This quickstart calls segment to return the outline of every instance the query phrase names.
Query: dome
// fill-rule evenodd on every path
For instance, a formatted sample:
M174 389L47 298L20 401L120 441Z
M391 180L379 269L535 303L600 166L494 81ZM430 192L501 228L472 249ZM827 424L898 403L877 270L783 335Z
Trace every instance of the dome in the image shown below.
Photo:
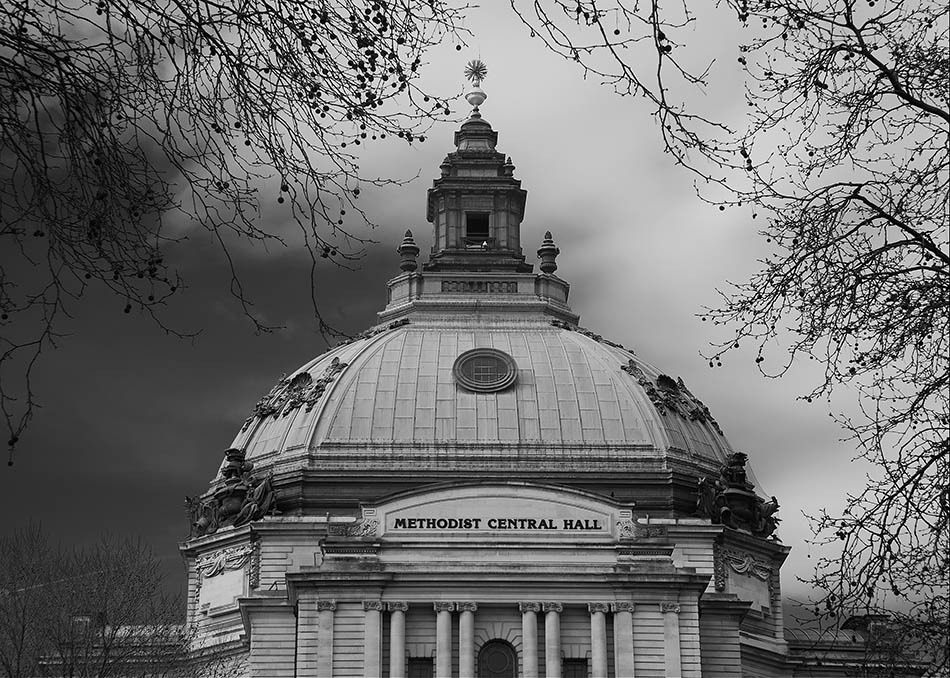
M303 461L319 450L355 448L379 455L381 467L398 462L397 449L431 449L433 455L454 456L452 446L493 454L500 449L599 449L630 458L675 455L706 460L718 467L732 451L708 410L680 380L669 377L625 349L590 332L540 316L532 322L486 324L476 318L456 323L398 321L378 328L315 359L283 379L258 404L231 446L245 450L249 462L277 466ZM488 393L473 392L460 383L452 367L461 354L475 348L493 348L513 358L518 376L511 387Z
M249 468L272 481L279 509L313 516L330 508L350 507L429 484L483 479L555 484L618 498L635 496L645 511L694 512L698 479L717 475L733 452L709 410L674 373L664 373L621 346L579 326L580 318L568 305L570 285L556 275L559 250L549 232L539 239L540 273L525 259L521 229L527 199L510 158L495 150L497 133L475 112L455 135L455 149L447 155L426 197L426 215L433 228L433 247L422 266L411 231L407 231L393 263L400 273L388 282L388 300L374 327L284 376L259 400L235 438L229 454L209 492L214 496Z

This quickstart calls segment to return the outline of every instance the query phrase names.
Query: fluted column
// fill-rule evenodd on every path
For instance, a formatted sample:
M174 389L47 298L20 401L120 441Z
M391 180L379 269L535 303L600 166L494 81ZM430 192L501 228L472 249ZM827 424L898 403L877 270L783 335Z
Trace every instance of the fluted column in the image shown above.
M456 605L459 612L459 678L475 678L475 654L474 631L474 615L478 605L474 602L460 602Z
M682 672L681 665L681 654L679 621L680 605L676 603L660 603L660 609L663 614L664 624L664 636L666 660L665 676L680 676Z
M540 610L540 604L536 602L520 602L519 609L522 614L522 678L538 678L538 659L537 614Z
M560 630L560 614L563 609L562 604L557 602L546 602L542 604L542 608L545 613L545 678L561 678L561 653Z
M452 666L452 619L451 612L455 604L451 602L436 602L433 606L437 614L436 625L436 678L451 678Z
M635 678L635 668L633 638L633 620L634 602L617 602L612 605L613 611L614 633L615 675L627 678Z
M390 671L390 678L406 678L405 622L405 614L408 609L408 603L403 601L392 601L387 604L390 611L390 655L389 659Z
M363 602L364 616L364 674L368 676L381 676L381 616L383 605L380 600L368 600Z
M606 626L606 614L609 610L609 605L605 603L589 603L588 607L590 614L590 625L592 678L607 678L607 649Z
M333 632L334 612L336 608L336 600L317 600L318 620L317 676L332 676L333 650Z

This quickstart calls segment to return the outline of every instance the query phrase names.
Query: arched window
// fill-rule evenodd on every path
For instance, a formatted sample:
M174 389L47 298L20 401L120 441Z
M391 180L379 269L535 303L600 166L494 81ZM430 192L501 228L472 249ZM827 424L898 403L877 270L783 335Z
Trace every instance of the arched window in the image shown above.
M500 640L493 640L484 644L478 653L478 672L479 678L517 678L517 657L514 647L506 641Z

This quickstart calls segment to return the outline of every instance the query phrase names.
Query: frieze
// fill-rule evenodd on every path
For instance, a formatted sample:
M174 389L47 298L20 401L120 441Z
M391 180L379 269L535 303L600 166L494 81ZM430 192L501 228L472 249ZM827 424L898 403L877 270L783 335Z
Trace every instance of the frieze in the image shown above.
M344 537L362 537L373 536L376 534L379 524L378 520L374 519L363 519L354 523L346 524L332 524L328 525L328 533L331 536Z
M516 281L493 281L471 280L443 280L441 283L441 291L444 293L466 293L487 294L491 293L506 294L513 294L518 292L518 286Z
M341 361L335 356L319 379L314 380L309 373L302 372L290 379L283 377L277 383L256 405L251 415L245 421L241 431L246 430L255 419L263 419L269 416L276 418L280 416L285 417L302 406L309 413L326 391L331 382L347 367L347 363Z
M255 550L255 544L246 544L230 547L199 556L195 563L195 570L201 577L206 578L212 577L228 570L236 570L241 568L249 562Z
M635 378L659 413L664 416L671 412L691 421L710 425L719 435L723 435L722 430L705 405L689 391L681 377L676 379L664 374L658 375L655 384L632 359L620 368Z
M668 528L664 525L647 525L637 524L635 527L635 536L639 538L664 538L668 536Z

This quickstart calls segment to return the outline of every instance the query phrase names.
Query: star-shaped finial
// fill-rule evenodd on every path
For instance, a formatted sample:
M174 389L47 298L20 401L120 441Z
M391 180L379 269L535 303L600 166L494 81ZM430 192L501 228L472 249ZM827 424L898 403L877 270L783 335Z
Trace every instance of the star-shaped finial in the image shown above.
M487 77L487 68L484 62L479 59L476 59L469 61L464 70L465 77L471 81L476 87L480 86L481 81Z

